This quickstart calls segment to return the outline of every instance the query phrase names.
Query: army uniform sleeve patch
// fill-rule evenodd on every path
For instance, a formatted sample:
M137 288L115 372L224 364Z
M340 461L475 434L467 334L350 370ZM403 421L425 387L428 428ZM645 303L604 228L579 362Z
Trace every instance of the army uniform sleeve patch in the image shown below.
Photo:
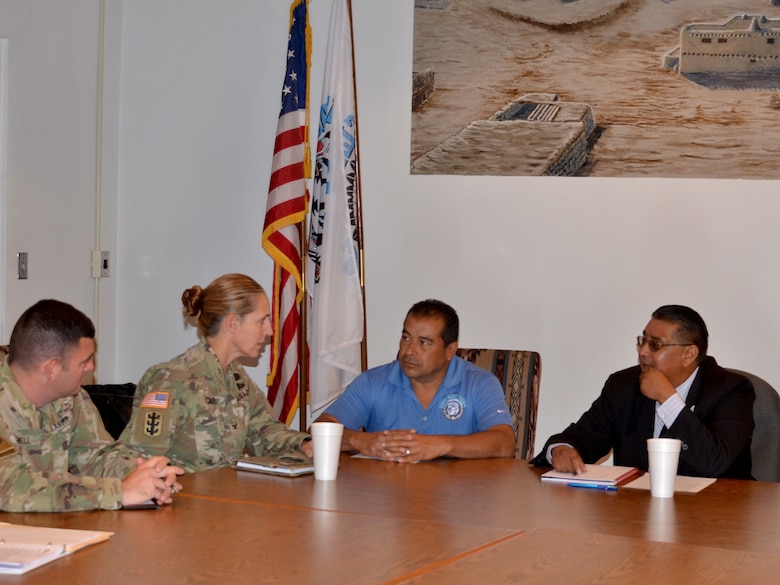
M144 396L140 405L141 408L146 408L167 409L169 402L169 392L149 392Z
M166 413L163 413L156 410L151 410L144 413L143 414L141 427L143 432L143 435L148 438L157 438L162 436L166 425L165 424L167 418Z
M143 396L137 413L132 435L132 445L145 445L157 448L168 446L171 440L171 423L173 419L171 409L171 393L167 391L151 391Z

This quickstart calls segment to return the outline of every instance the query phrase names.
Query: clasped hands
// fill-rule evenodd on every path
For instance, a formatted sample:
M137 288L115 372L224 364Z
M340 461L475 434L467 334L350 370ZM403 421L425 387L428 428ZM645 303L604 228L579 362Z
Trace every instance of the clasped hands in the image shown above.
M386 460L404 463L415 463L420 461L433 459L442 455L436 436L417 434L415 430L387 430L376 433L358 433L360 445L355 445L361 453Z
M169 458L162 456L154 456L147 459L137 458L137 468L127 476L122 482L123 493L121 502L124 506L140 504L148 500L156 500L158 504L167 504L172 502L172 495L182 489L176 477L184 473L183 469L177 466L169 465Z

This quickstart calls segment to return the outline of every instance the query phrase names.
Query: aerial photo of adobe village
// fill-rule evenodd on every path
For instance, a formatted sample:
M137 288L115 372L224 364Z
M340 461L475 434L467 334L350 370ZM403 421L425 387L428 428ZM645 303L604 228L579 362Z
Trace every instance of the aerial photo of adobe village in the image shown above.
M490 175L558 175L604 177L666 177L780 179L780 0L415 0L411 156L411 174Z

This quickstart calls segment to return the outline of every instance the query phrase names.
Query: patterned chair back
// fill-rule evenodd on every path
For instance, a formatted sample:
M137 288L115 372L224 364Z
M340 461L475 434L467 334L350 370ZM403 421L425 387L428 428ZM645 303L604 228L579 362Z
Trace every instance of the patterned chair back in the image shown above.
M516 441L515 458L528 459L533 458L541 373L541 358L539 353L534 351L458 348L457 353L460 357L494 373L502 385L513 422Z

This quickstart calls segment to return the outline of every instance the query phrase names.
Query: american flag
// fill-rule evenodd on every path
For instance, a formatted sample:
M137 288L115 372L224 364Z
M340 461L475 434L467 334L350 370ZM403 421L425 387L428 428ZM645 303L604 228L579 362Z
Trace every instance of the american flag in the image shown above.
M149 392L143 398L140 407L143 408L168 408L169 392Z
M311 160L308 130L309 123L307 83L310 65L311 31L308 20L308 0L294 0L291 6L286 70L281 97L282 101L277 129L262 243L264 249L274 261L274 276L272 300L275 331L270 355L271 365L267 380L269 401L279 419L290 425L299 407L300 303L302 296L302 230L308 206L307 178L311 177Z

